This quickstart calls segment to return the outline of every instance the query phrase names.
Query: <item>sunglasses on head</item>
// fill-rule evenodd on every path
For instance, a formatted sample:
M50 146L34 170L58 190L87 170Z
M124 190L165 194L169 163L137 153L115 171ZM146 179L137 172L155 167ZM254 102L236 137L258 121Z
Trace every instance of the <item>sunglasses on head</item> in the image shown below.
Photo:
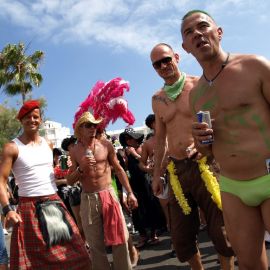
M161 68L161 64L167 64L171 62L172 61L172 57L168 57L170 56L163 58L157 61L152 63L152 64L155 69L159 69Z
M89 122L85 123L81 126L88 129L89 128L95 127L93 128L97 127L97 124L91 123L92 122Z

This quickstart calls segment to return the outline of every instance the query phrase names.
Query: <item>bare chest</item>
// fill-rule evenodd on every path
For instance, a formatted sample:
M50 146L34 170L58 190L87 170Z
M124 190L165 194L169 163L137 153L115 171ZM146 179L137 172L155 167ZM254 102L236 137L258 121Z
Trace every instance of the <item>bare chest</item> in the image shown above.
M206 111L210 111L213 118L222 112L226 112L238 110L245 110L250 107L254 106L262 101L262 96L260 92L260 86L258 81L249 78L244 76L240 76L240 72L232 72L224 72L217 81L210 85L206 82L202 78L197 86L192 93L191 98L191 107L193 114L201 110Z
M169 100L165 94L158 96L153 102L155 102L156 103L157 113L162 121L165 123L168 123L175 120L176 118L180 116L184 118L186 117L190 118L191 114L189 106L189 93L184 91L173 101Z
M76 161L80 164L81 161L84 157L89 155L89 152L92 154L97 163L106 161L108 158L108 149L105 147L100 143L96 143L94 147L91 148L83 146L78 147L76 153ZM92 151L89 151L90 149Z

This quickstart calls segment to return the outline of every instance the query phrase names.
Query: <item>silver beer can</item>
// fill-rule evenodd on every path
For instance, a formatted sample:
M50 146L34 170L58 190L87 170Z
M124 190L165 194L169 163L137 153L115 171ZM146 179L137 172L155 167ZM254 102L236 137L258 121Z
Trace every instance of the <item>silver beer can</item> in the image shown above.
M212 126L210 112L208 111L199 111L197 114L197 119L199 123L200 123L204 122L208 124L209 128L212 128ZM214 140L212 136L212 138L208 140L204 140L200 142L203 144L212 144Z

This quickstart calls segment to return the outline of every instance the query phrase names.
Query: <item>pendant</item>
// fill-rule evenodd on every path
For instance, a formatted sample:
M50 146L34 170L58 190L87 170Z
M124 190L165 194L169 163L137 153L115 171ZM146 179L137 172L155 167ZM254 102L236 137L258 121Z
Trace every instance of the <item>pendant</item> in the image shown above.
M209 82L209 86L212 86L213 82L213 81L210 80Z

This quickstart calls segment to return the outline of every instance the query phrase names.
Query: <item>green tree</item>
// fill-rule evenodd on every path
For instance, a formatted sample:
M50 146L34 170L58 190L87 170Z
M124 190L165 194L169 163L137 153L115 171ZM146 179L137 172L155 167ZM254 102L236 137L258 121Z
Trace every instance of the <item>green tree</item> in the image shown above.
M36 51L30 55L26 55L26 51L25 46L22 42L18 44L9 44L4 47L0 54L0 89L1 87L6 95L13 96L20 94L22 97L22 102L26 101L26 95L32 92L33 86L39 87L43 80L42 76L39 72L39 67L40 63L44 56L44 53L41 51Z
M9 141L17 136L19 132L21 127L20 123L17 119L16 121L17 110L13 108L9 108L5 103L4 105L0 104L0 153L2 150L3 145Z

